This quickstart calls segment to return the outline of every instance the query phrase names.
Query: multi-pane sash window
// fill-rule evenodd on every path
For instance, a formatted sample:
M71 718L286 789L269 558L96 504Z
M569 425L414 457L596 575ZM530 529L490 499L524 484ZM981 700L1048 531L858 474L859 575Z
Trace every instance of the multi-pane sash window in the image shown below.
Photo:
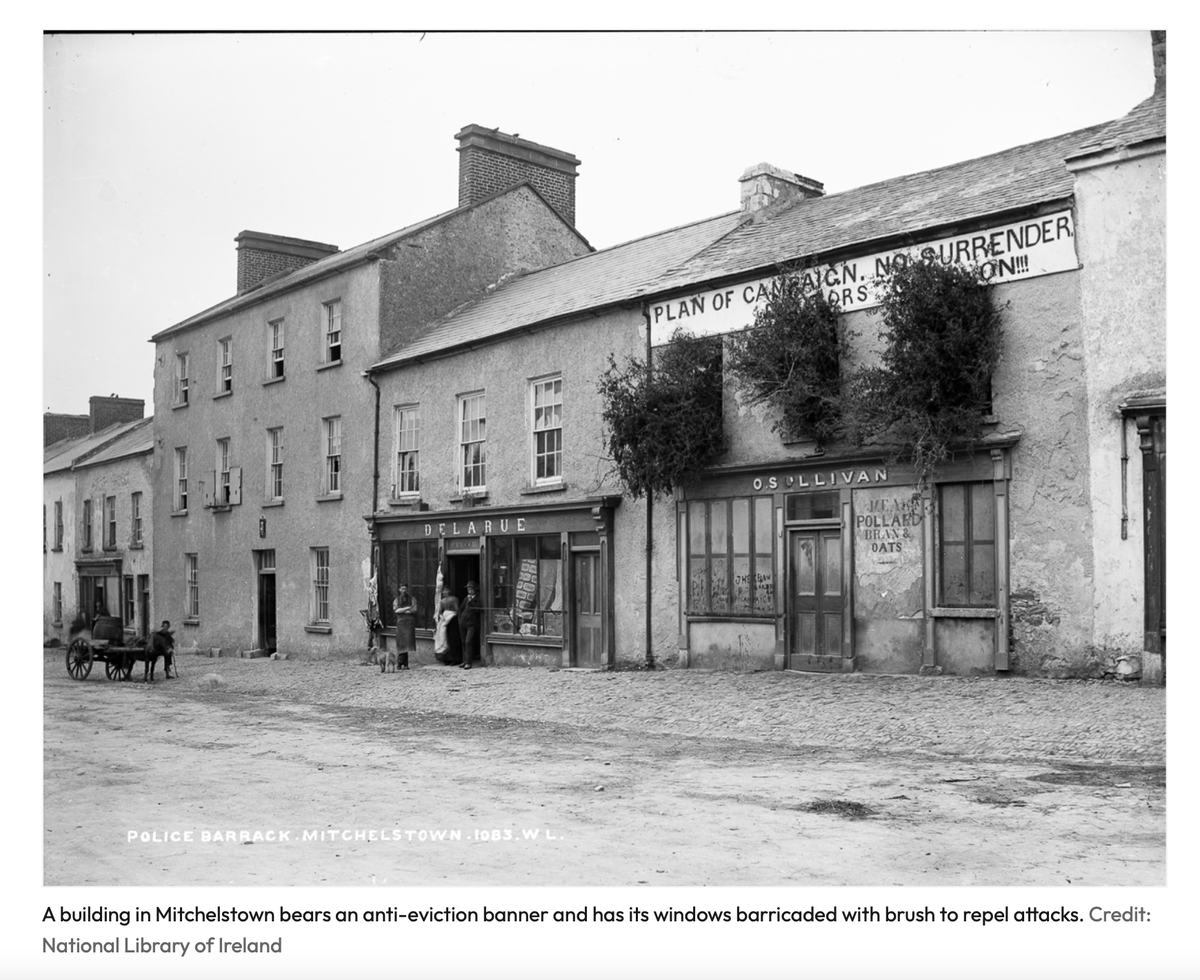
M994 489L992 483L939 484L939 556L941 604L948 607L993 607L996 601L995 558L996 553Z
M187 618L192 619L198 619L199 613L198 554L190 553L185 555L186 603L185 606Z
M312 622L317 623L329 623L330 619L329 606L329 548L315 548L311 550L312 560L313 601L312 614Z
M562 378L554 378L532 382L533 416L533 466L535 483L551 483L562 480Z
M284 378L284 320L280 319L269 323L271 338L270 365L270 378Z
M324 359L327 364L341 360L341 322L342 316L341 301L337 300L324 305Z
M175 355L174 392L174 405L188 405L189 398L188 353L180 353Z
M218 505L226 505L231 503L230 445L230 438L217 439L216 465L217 475L217 485L215 489L214 503Z
M83 526L83 551L91 551L93 547L93 504L91 499L85 499L83 502L83 514L82 518Z
M762 496L691 502L688 506L688 612L694 615L773 616L775 602L773 565L772 498Z
M219 341L220 393L232 393L232 338L226 338Z
M130 626L135 625L136 617L136 594L134 590L134 580L133 576L124 576L124 619L125 625Z
M486 409L484 392L459 397L459 440L461 467L460 474L460 491L465 492L482 492L486 487Z
M62 550L64 535L63 505L61 500L54 502L54 550Z
M104 502L105 520L104 545L105 549L115 549L117 533L116 502L116 496L107 496Z
M395 467L392 492L394 496L419 493L420 488L420 468L419 453L420 431L420 411L418 406L396 407L394 417Z
M143 542L142 501L142 492L134 492L131 496L131 544L135 546L141 546Z
M52 610L53 622L57 624L61 624L63 607L62 600L62 582L53 582L53 589Z
M282 453L283 449L282 436L282 427L267 429L268 447L267 496L269 500L283 500L283 487L282 476L283 464Z
M175 449L175 478L174 511L187 511L188 503L187 452L186 447L180 447Z
M326 495L341 493L341 443L342 433L340 416L323 419L323 430L324 480L323 491Z

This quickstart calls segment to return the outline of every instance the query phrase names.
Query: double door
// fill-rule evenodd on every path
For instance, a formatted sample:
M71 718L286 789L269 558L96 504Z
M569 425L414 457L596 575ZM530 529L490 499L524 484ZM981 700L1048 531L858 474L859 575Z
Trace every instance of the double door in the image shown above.
M795 670L836 672L843 670L844 644L843 634L844 600L842 538L840 526L789 531L788 668Z

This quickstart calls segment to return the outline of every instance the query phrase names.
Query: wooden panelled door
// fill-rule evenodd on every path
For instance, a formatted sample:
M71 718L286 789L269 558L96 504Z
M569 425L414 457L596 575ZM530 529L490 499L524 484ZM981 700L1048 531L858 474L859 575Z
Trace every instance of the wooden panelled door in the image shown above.
M1144 649L1149 652L1161 654L1163 658L1163 676L1165 681L1166 628L1166 415L1139 416L1136 421L1140 437L1143 456L1145 615Z
M582 667L601 667L603 658L603 592L600 571L599 552L576 552L571 555L572 579L573 640L575 665Z
M842 671L843 602L841 529L832 527L791 531L789 539L789 668L795 670L820 671Z

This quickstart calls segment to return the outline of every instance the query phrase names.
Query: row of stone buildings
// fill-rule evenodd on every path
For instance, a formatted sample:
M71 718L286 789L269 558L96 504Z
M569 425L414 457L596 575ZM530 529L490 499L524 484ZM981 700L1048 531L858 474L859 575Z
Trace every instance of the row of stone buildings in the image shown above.
M493 662L600 667L648 659L668 666L986 674L1085 675L1130 671L1161 680L1165 653L1165 41L1157 39L1155 94L1119 120L957 164L827 196L819 182L762 163L743 174L739 209L596 252L574 227L575 156L477 125L459 131L460 199L457 208L353 248L247 231L237 237L237 294L155 335L154 418L128 437L152 437L144 511L154 530L153 569L115 571L130 627L142 627L142 594L156 618L177 621L184 645L328 656L362 651L368 588L376 588L387 635L392 597L402 581L415 593L423 655L431 651L435 582L460 596L473 579L486 603L481 640ZM857 342L851 359L870 362L882 344L870 279L897 254L930 249L964 261L983 244L996 259L993 290L1005 310L1003 358L993 378L993 412L983 444L950 459L929 488L881 451L781 441L769 412L725 392L726 451L670 500L634 501L623 494L605 454L597 380L610 358L648 357L677 328L718 336L746 327L780 266L815 261ZM71 597L84 609L96 604L80 554ZM969 588L951 595L949 563L968 568ZM882 548L878 514L903 529Z

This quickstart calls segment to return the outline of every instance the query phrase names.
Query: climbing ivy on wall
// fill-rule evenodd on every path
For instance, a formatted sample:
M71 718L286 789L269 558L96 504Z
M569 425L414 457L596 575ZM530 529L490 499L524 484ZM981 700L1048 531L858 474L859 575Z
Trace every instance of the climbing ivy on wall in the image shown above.
M726 368L749 404L766 404L775 409L776 419L771 427L786 440L811 439L822 445L833 440L842 430L841 363L847 352L846 333L836 306L819 287L806 286L802 270L784 271L772 281L770 297L756 313L752 326L729 337L726 346Z
M654 351L651 361L632 358L621 368L610 353L609 366L597 385L603 401L602 419L605 427L605 447L627 492L634 498L668 495L694 477L710 458L724 450L721 338L698 338L676 331L667 343Z

